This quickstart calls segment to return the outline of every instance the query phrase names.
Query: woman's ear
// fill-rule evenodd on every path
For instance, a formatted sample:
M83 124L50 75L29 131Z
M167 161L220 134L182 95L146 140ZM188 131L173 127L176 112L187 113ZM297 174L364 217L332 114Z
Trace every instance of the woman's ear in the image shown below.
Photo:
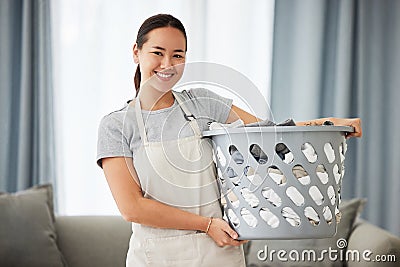
M138 56L139 50L136 43L135 43L133 47L133 56L134 62L135 64L139 64L139 60Z

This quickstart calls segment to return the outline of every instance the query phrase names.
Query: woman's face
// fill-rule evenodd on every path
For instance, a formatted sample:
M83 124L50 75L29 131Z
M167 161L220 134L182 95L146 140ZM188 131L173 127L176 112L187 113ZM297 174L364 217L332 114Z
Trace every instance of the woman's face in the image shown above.
M179 80L183 74L186 52L186 41L182 32L176 28L170 27L164 27L152 30L147 35L147 42L144 43L141 49L138 49L136 43L133 49L135 63L139 64L141 73L141 86L145 83L162 92L165 92L171 89Z

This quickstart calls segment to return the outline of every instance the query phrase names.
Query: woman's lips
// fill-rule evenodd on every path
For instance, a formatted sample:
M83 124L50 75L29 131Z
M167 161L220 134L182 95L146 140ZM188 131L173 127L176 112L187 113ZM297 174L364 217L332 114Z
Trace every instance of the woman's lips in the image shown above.
M176 74L174 73L169 73L155 72L156 76L161 80L163 81L167 81L171 80L171 78Z

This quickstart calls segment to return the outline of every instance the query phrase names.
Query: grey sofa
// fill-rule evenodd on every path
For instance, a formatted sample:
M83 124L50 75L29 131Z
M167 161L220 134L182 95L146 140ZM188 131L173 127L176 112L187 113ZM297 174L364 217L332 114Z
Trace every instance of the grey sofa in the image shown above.
M88 267L92 266L101 267L115 267L124 266L131 231L130 224L118 216L57 216L56 220L57 244L66 261L70 267ZM376 254L384 255L395 254L397 258L397 262L388 262L381 266L399 266L400 239L383 230L365 221L359 220L353 226L348 240L347 249L364 251L362 250L369 249ZM333 262L331 266L380 266L377 262L353 261L347 262ZM254 261L255 251L252 248L252 241L246 247L247 256L249 260L254 259L248 266L279 266L279 264L268 265L260 261L258 265ZM322 266L320 262L304 262L298 264L302 266ZM297 266L297 264L293 264L289 266Z
M54 214L52 185L37 186L15 193L0 193L0 267L120 267L125 266L125 259L131 233L131 225L119 216L60 216ZM358 218L366 202L366 199L353 199L341 202L340 207L342 218L337 228L337 232L334 237L322 239L280 240L253 240L245 244L246 262L249 267L284 266L381 266L377 261L354 260L348 261L324 259L323 260L287 261L268 258L264 259L266 248L270 251L285 251L289 253L293 251L314 251L318 252L330 248L337 249L339 245L343 248L341 252L357 251L362 252L367 250L374 254L368 257L379 255L387 256L391 255L396 256L382 266L399 266L400 258L400 239L377 227L359 219Z

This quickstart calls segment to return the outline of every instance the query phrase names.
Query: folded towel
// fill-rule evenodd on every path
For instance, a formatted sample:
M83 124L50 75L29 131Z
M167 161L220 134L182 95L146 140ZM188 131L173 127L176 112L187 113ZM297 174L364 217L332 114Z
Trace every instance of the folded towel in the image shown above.
M211 122L209 125L209 130L223 129L230 128L234 128L241 127L245 126L244 122L240 119L237 120L231 123L227 124L225 124L217 122Z
M288 119L284 121L277 124L274 122L267 119L259 122L256 122L244 125L247 127L261 127L278 126L296 126L296 125L293 119Z

